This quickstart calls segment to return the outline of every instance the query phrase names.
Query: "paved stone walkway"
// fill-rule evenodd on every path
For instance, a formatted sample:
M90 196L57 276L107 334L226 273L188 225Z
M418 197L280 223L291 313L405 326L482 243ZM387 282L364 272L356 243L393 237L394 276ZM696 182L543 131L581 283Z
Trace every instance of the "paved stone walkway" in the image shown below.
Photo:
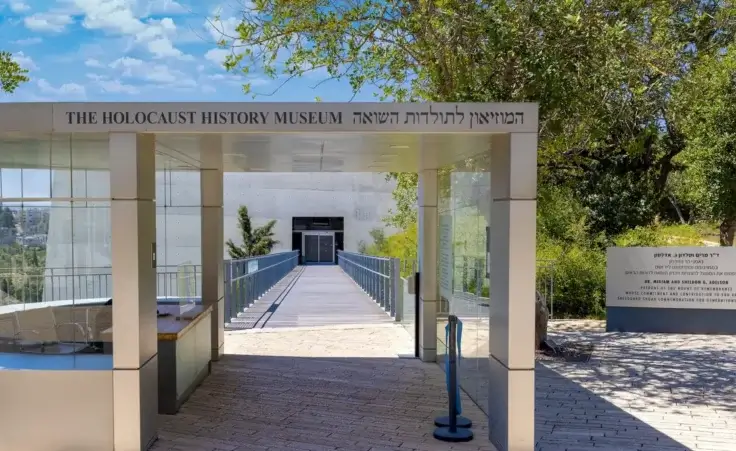
M406 331L399 324L380 325L261 329L226 333L225 358L213 365L213 373L197 390L176 416L161 416L159 439L153 449L157 451L344 450L349 451L414 450L493 450L488 441L486 418L468 399L464 399L465 412L475 423L476 439L469 443L450 446L432 439L433 418L447 409L444 374L436 364L424 364L414 359L399 359L396 355L412 352Z
M678 450L736 450L736 337L663 334L605 333L600 322L552 322L550 335L559 341L569 340L592 343L596 348L592 358L588 363L546 362L537 365L536 383L537 395L536 434L540 451L620 450L624 451L643 450L671 451Z
M349 290L344 280L321 296L305 288L301 295L312 300L282 311L284 322L277 327L226 332L225 357L213 365L213 373L175 416L161 416L160 440L153 446L155 451L338 450L490 450L485 415L464 395L465 414L474 421L475 441L453 446L432 439L432 418L446 410L445 377L439 366L396 357L414 352L411 338L404 328L376 314L378 307L365 297L359 307L346 305L340 294ZM536 451L641 451L734 450L736 441L736 337L606 333L596 321L553 321L550 326L550 336L559 341L569 340L596 345L590 362L547 361L536 364ZM476 364L475 373L465 368L464 378L487 376L487 321L465 319L467 364ZM299 308L314 308L321 303L331 306L321 327L315 317L300 321ZM471 392L483 404L488 381L479 381ZM314 267L313 281L320 281L331 268ZM362 314L374 317L354 324ZM289 322L313 327L289 327Z
M433 439L433 418L447 412L445 376L438 365L398 357L414 352L412 338L403 327L395 323L337 267L314 266L307 268L263 328L226 332L224 358L213 364L213 373L195 392L177 415L160 417L159 439L153 449L157 451L343 450L358 451L464 450L493 451L488 438L486 417L466 396L463 400L464 414L474 422L475 441L455 446Z

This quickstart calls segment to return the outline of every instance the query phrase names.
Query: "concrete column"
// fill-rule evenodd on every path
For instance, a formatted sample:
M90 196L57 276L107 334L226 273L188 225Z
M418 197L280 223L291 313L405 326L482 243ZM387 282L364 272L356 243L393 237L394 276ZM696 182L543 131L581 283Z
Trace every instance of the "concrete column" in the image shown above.
M113 312L113 378L114 450L119 451L138 451L147 449L156 437L158 412L158 381L155 255L156 251L155 179L155 136L151 134L111 133L109 139L112 248Z
M206 135L201 138L200 144L201 166L200 170L201 206L201 252L202 274L202 301L204 306L213 306L212 318L212 335L211 340L212 360L218 360L223 353L224 347L224 238L223 187L222 144L220 135Z
M501 451L533 451L535 442L534 415L535 374L534 369L536 236L536 173L537 135L532 132L497 136L492 139L491 158L490 271L490 330L489 339L490 361L489 402L489 432L491 442Z
M420 278L420 307L419 342L420 359L425 362L436 362L437 349L437 308L439 296L438 281L438 260L437 256L438 242L438 175L436 169L421 170L419 174L418 197L418 254Z

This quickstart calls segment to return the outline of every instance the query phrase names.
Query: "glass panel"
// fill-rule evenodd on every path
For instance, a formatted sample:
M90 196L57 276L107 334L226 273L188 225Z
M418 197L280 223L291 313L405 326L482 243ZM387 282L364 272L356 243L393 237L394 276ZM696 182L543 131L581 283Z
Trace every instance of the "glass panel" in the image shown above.
M70 198L72 195L71 181L72 182L71 168L72 156L71 158L72 150L71 139L70 135L61 134L51 136L50 151L51 177L51 198Z
M87 203L82 202L42 202L17 205L3 205L0 215L0 219L7 226L12 220L15 233L8 227L2 227L0 253L0 347L3 351L25 354L66 355L85 353L110 354L112 350L111 307L104 305L112 295L112 276L110 262L110 202Z
M323 235L319 237L319 261L322 263L329 263L333 262L334 258L334 236L330 235Z
M71 175L72 197L77 198L91 198L102 199L110 197L109 180L109 137L105 134L97 135L75 135L72 139L71 144L73 151L71 157L72 168Z
M486 274L486 236L490 207L490 179L488 173L489 167L481 156L465 162L461 162L440 171L439 188L438 248L439 252L438 278L442 300L438 317L438 354L442 365L444 365L445 344L445 329L448 314L456 315L463 324L463 331L461 344L462 358L458 364L459 383L463 389L482 409L487 411L488 373L488 338L489 316L488 281Z
M316 235L304 235L305 245L305 263L312 263L319 262L319 237Z
M111 238L107 136L103 135L85 135L84 139L72 141L70 135L4 136L0 141L0 280L0 356L5 356L0 364L23 368L26 361L21 355L40 355L109 354L91 367L105 368L112 363L112 308L108 301L112 295ZM77 367L76 358L71 365Z
M157 154L156 158L157 170L156 176L157 282L158 305L178 305L182 310L193 304L201 301L201 219L199 171L178 162L165 155Z

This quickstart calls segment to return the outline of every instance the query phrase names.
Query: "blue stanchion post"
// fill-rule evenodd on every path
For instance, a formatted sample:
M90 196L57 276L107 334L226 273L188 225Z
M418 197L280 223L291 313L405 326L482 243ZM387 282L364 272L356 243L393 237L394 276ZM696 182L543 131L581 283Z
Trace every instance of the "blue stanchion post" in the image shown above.
M457 371L458 358L461 354L462 324L455 315L449 315L446 330L446 346L447 350L445 354L446 375L449 403L449 414L435 419L436 428L432 436L439 440L449 442L466 442L473 439L473 433L470 429L472 422L468 419L461 416L462 409Z

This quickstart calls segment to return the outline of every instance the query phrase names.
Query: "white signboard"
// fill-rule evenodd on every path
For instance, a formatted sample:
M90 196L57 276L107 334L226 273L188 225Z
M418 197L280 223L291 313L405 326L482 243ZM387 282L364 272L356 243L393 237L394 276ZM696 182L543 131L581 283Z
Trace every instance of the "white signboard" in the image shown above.
M607 254L606 307L628 307L736 310L736 248L730 247L713 248L701 247L673 247L653 248L634 247L630 248L609 248Z
M254 260L250 260L249 259L247 268L248 274L254 273L254 272L258 271L258 261L259 260L255 259Z
M439 247L438 252L439 256L439 280L440 296L448 300L452 298L453 291L452 286L454 269L453 248L453 219L451 215L439 215Z
M537 104L527 103L363 103L358 102L330 103L227 102L223 103L64 103L52 104L52 129L57 132L89 132L132 131L204 133L208 132L285 131L317 132L326 131L495 132L537 132Z

